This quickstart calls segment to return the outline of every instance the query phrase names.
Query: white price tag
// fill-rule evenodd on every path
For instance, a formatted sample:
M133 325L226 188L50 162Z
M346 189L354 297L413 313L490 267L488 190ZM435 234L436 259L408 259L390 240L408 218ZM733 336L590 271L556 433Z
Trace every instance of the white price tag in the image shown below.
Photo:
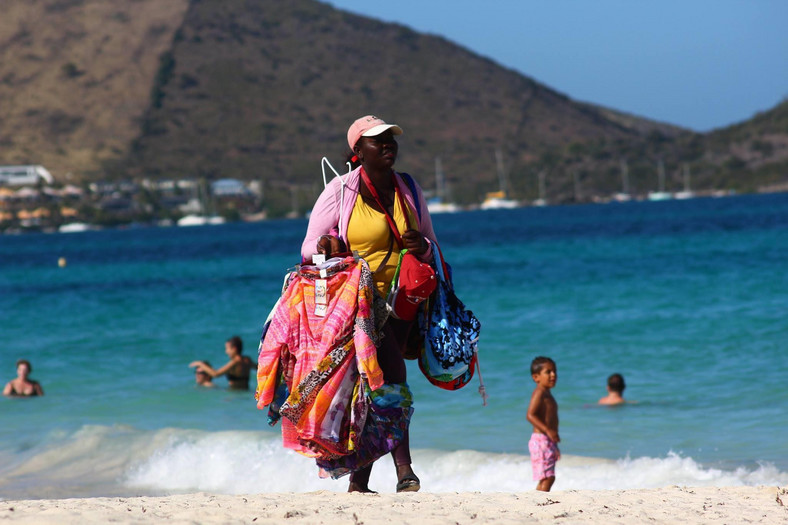
M327 288L327 280L323 279L319 279L315 281L315 304L327 304L328 293Z

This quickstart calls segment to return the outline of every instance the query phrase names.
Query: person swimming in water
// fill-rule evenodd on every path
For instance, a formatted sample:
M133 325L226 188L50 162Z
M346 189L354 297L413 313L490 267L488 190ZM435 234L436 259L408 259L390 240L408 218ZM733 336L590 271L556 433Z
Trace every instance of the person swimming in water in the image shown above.
M198 367L195 370L195 383L201 387L212 388L216 386L212 381L212 377L206 372ZM211 366L209 361L205 360L202 362L209 367Z
M205 361L194 361L189 364L190 367L197 367L197 372L203 372L214 378L222 375L226 375L231 389L249 390L250 369L256 368L256 365L249 357L242 354L243 342L239 336L233 336L226 341L225 346L225 352L231 360L218 369L214 369Z
M598 404L603 405L619 405L627 402L623 397L623 392L626 386L623 376L618 373L610 375L607 381L607 395L598 400Z
M20 358L16 363L17 373L17 377L6 384L3 391L3 395L11 397L23 397L44 396L43 389L37 381L29 379L29 375L32 371L32 366L29 361Z

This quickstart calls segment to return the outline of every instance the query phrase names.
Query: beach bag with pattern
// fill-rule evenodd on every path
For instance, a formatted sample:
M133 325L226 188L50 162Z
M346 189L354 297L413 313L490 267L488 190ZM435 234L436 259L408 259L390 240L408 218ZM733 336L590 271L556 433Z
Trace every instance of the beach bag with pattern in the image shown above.
M433 252L436 271L439 278L437 287L430 299L427 307L418 318L418 331L424 335L424 347L419 356L419 365L422 372L431 383L443 389L454 390L461 388L469 383L478 365L477 346L480 334L481 324L472 311L468 310L455 294L450 272L438 245L433 243ZM479 392L486 398L483 383Z

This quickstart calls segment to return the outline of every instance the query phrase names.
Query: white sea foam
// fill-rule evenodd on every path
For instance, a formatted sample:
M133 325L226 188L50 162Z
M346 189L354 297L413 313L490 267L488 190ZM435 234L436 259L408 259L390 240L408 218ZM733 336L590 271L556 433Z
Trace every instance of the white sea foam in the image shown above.
M272 492L345 491L348 479L332 480L320 479L313 460L283 449L278 435L270 432L242 431L210 432L176 429L142 431L124 427L89 426L64 439L59 439L40 449L28 451L26 457L9 468L0 467L0 493L7 497L54 497L185 493L200 491L229 494ZM702 465L691 458L672 453L662 458L641 457L612 460L565 455L557 465L555 490L652 488L671 485L700 486L788 485L788 473L768 464L726 470ZM421 479L423 490L431 492L517 492L534 489L529 456L464 450L443 451L413 450L414 468ZM392 461L384 457L374 468L370 486L380 492L393 492L396 483Z

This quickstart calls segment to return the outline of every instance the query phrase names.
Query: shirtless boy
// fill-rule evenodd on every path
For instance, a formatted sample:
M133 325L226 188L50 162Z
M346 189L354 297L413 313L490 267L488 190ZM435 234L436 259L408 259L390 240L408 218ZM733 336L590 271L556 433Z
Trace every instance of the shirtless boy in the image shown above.
M549 492L555 480L555 464L560 458L560 452L557 445L560 440L558 429L559 424L557 403L551 393L551 389L555 386L557 378L557 369L554 361L547 357L536 357L531 364L531 373L536 386L532 394L527 413L527 419L533 426L533 433L529 442L529 450L531 458L534 480L539 481L535 490Z

